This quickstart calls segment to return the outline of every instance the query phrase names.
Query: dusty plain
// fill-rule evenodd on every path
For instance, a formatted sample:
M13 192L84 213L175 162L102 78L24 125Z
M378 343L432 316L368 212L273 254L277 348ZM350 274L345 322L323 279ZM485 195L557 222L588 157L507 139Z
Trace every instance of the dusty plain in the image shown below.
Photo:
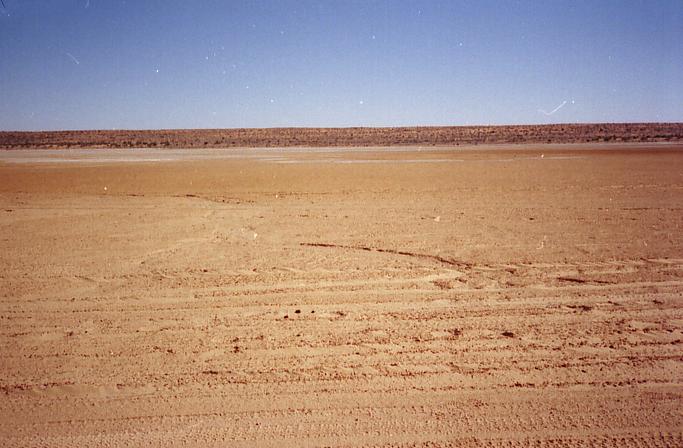
M449 148L377 148L258 150L190 150L4 151L0 153L0 446L9 446L490 446L558 446L683 447L683 143L488 146Z

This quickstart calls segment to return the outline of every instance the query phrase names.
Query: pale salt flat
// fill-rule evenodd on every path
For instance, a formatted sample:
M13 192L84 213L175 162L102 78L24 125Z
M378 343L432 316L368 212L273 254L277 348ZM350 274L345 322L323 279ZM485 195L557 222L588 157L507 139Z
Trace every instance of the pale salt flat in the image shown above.
M170 149L137 148L129 149L59 149L49 150L33 149L0 151L0 163L25 164L97 164L120 163L145 163L218 160L249 160L267 163L288 164L365 164L369 163L382 164L446 163L463 162L499 162L503 163L544 158L548 160L575 159L586 157L573 155L537 155L509 158L497 158L482 160L471 159L467 160L448 156L477 151L485 152L492 149L507 150L511 145L484 146L452 147L432 147L428 148L414 147L374 147L362 148L354 147L332 148L327 147L313 148L228 148L206 149L202 148ZM410 153L410 158L402 158L401 153ZM529 150L535 150L534 145L528 145Z

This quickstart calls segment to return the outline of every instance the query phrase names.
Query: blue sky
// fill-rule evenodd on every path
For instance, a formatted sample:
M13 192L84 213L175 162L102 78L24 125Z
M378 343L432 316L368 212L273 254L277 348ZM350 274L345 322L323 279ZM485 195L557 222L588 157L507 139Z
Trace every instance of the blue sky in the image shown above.
M683 121L683 1L485 1L366 1L71 0L4 0L0 13L0 130L195 128L309 126L370 126Z

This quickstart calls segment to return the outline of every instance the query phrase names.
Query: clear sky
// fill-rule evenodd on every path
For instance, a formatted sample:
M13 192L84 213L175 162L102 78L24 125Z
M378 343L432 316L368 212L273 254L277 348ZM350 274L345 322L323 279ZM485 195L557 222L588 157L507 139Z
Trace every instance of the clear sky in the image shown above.
M3 0L7 8L0 7L0 130L81 129L216 128L302 126L370 126L683 121L683 0L493 1L369 1L78 0Z

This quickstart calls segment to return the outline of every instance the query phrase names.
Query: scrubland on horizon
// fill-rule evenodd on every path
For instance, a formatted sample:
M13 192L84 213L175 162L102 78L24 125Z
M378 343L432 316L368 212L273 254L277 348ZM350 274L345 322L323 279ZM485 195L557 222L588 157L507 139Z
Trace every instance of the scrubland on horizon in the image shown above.
M413 145L436 146L511 143L523 143L656 142L683 141L683 123L597 123L590 124L503 125L497 126L443 126L387 127L311 128L264 128L218 129L120 130L80 130L24 132L14 131L0 131L0 148L10 149L35 148L139 148L147 147L176 148L278 147L303 146L374 146Z

